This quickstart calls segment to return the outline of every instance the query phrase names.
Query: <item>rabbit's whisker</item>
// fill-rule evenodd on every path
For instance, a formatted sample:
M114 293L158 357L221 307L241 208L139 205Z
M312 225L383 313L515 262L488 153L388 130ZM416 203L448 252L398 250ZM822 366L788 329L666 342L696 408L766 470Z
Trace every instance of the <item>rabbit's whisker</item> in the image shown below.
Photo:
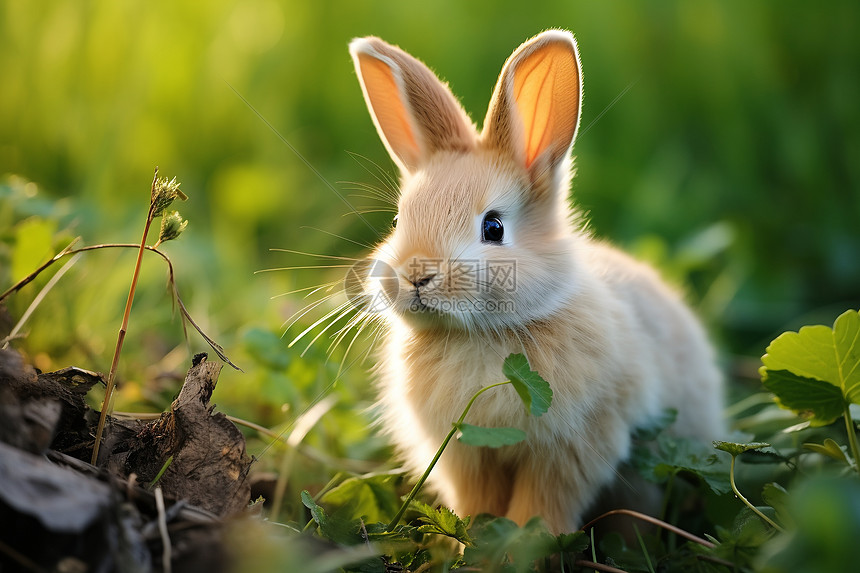
M288 344L288 348L292 347L306 335L322 323L326 321L336 314L341 313L344 309L349 310L351 306L351 303L345 302L332 309L305 329ZM323 331L324 332L338 321L336 318L327 325ZM302 357L307 350L306 347L301 355ZM312 342L317 339L315 337Z
M358 261L363 259L352 257L337 256L306 252L288 249L280 248L271 248L269 252L282 252L327 259L349 261Z
M301 229L307 229L319 232L333 237L356 245L368 250L372 250L374 248L373 245L356 241L354 240L330 231L314 227L306 226L302 226Z
M353 159L358 164L369 174L377 180L385 189L390 189L395 197L399 195L400 191L398 183L388 171L383 169L381 166L369 158L360 154L352 152L348 152ZM375 166L376 172L369 169L366 164L358 159Z
M379 213L397 213L397 210L393 208L382 208L378 209L363 209L354 213L351 212L345 213L341 216L346 217L351 216L358 213L362 214Z
M308 313L326 302L331 298L338 295L340 292L335 292L327 295L322 298L307 305L293 314L282 324L282 328L284 328L284 334L290 330L294 324Z
M294 294L306 291L310 291L306 297L311 296L316 292L323 289L332 287L343 282L339 280L328 283L324 283L321 285L315 285L307 287L297 289L283 293L278 294L271 297L271 299L275 299Z
M337 314L308 344L302 352L300 356L303 357L310 347L327 331L350 313L355 311L355 309L350 302L346 302L336 308L321 319L309 327L294 340L294 342L301 338L306 333L310 331L322 322L334 315L336 312Z
M256 271L255 270L255 274L264 272L287 271L295 270L320 269L348 268L352 268L352 265L308 265L306 266L300 266L284 267L264 269Z

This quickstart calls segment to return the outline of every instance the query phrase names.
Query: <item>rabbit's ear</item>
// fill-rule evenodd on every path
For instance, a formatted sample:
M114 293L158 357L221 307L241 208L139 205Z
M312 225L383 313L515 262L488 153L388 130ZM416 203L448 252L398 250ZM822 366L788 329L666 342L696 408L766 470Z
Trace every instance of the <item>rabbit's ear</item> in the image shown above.
M508 59L500 75L484 125L484 139L492 146L510 154L527 170L554 168L567 157L578 127L582 92L580 67L576 41L568 31L550 30L536 36L519 47Z
M393 159L404 172L412 172L423 164L436 150L467 150L475 146L478 133L449 89L422 63L405 52L374 37L354 39L350 44L350 50L367 104L379 133Z

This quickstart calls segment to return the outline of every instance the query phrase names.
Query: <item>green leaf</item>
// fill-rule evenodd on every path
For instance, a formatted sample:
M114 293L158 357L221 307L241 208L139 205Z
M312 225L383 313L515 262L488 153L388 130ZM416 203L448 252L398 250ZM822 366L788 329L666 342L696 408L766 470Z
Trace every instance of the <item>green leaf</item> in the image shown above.
M358 520L348 520L333 518L329 518L325 509L316 503L308 491L302 490L301 497L303 505L309 509L313 520L318 525L320 534L324 537L336 543L347 545L352 545L364 542L359 533L360 523Z
M534 518L520 528L512 521L506 518L481 516L470 532L475 540L475 546L466 548L464 552L464 560L473 570L488 571L508 571L519 572L534 571L535 561L544 559L561 551L559 540L548 532L540 518Z
M775 510L777 518L781 524L789 528L793 528L794 524L788 509L790 500L788 492L780 485L774 482L765 484L762 491L762 499Z
M148 485L148 489L153 489L158 482L162 477L174 460L174 455L170 455L164 463L161 468L153 479Z
M650 441L654 440L663 432L673 425L677 418L678 410L673 408L666 408L658 416L652 419L648 425L641 427L635 429L633 433L633 439L639 441Z
M820 325L803 327L797 332L786 332L775 339L767 348L767 352L762 358L763 366L760 371L765 385L775 393L781 406L797 411L811 411L817 424L825 424L842 414L842 410L834 417L836 394L815 381L824 382L836 388L840 398L846 402L860 404L860 312L850 309L837 318L832 328ZM804 393L809 393L808 400L804 400Z
M322 525L327 519L327 517L324 509L315 502L310 494L306 489L301 492L301 499L304 506L309 509L313 520L319 525Z
M762 442L740 443L720 441L718 440L712 442L713 447L717 449L728 453L734 457L751 450L758 450L770 446L770 444Z
M588 548L590 541L588 536L585 531L577 531L572 533L564 533L557 536L556 538L558 545L559 552L576 553L581 552Z
M490 428L472 425L465 423L461 423L456 426L460 432L458 440L466 444L474 446L496 448L516 444L525 440L527 436L525 432L517 428L503 427Z
M712 449L700 441L661 434L656 441L656 447L637 446L634 450L630 462L644 478L661 483L672 475L682 472L696 476L716 494L727 494L731 489L729 481L729 460L714 453Z
M525 356L521 354L511 354L504 360L503 373L511 382L528 410L533 416L540 416L548 410L552 400L552 391L548 383L536 372L531 370Z
M518 526L512 521L503 517L493 517L485 514L477 518L473 524L470 533L475 541L474 547L468 547L463 551L464 559L468 565L472 566L477 570L499 570L501 564L506 558L506 554L515 540L520 534Z
M832 438L825 439L823 444L811 443L807 443L801 444L804 448L824 455L830 457L847 465L853 466L845 452Z
M760 552L761 547L774 536L775 530L767 525L764 521L746 506L737 515L731 528L716 525L715 529L718 539L717 546L709 551L714 556L722 559L729 560L745 570L749 569Z
M843 415L844 411L844 400L841 390L828 382L795 374L787 370L766 370L763 375L762 382L764 386L774 393L779 406L793 411L808 418L811 425L816 426L822 426L830 424Z
M326 492L319 500L331 509L331 517L348 520L361 519L366 523L372 523L390 520L396 513L400 505L400 500L396 493L395 483L402 478L397 474L377 474L375 475L349 478L334 488Z
M444 535L455 539L468 546L472 545L472 541L467 531L469 523L469 518L461 519L449 509L443 506L436 509L429 505L413 499L410 507L421 515L417 518L424 524L417 529L422 533L430 533Z

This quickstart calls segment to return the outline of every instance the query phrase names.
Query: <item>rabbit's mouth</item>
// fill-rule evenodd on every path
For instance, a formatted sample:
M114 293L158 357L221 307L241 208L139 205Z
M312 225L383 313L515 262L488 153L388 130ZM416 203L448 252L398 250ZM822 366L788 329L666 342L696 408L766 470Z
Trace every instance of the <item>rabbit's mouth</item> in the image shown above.
M417 288L415 290L408 306L408 311L410 312L429 313L442 314L442 312L437 305L434 305L435 298L426 294L421 294Z
M422 292L418 289L415 289L405 305L400 309L402 314L417 318L419 322L424 323L428 320L437 324L441 321L450 326L459 323L462 317L473 313L473 303L465 299L452 298L436 291L432 292Z
M412 289L410 295L402 298L396 309L397 314L417 326L433 326L446 325L450 326L454 316L449 307L450 301L440 293L435 291L430 292L423 289Z
M446 312L444 308L438 304L438 298L421 292L413 288L410 293L401 293L401 297L391 309L397 316L414 328L419 330L440 328L449 328L457 325L454 316Z

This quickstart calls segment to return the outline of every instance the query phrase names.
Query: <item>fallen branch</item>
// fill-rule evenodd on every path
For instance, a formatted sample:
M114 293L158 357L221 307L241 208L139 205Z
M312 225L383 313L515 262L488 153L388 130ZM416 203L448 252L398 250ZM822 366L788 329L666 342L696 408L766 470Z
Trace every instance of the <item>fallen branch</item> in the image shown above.
M597 563L592 561L584 560L576 560L573 565L577 566L587 568L608 573L628 573L627 571L613 567L608 565Z
M614 515L627 515L665 529L682 537L708 548L713 548L717 547L713 543L657 518L633 510L625 509L617 509L605 513L592 520L580 528L583 532L599 521L607 517Z

